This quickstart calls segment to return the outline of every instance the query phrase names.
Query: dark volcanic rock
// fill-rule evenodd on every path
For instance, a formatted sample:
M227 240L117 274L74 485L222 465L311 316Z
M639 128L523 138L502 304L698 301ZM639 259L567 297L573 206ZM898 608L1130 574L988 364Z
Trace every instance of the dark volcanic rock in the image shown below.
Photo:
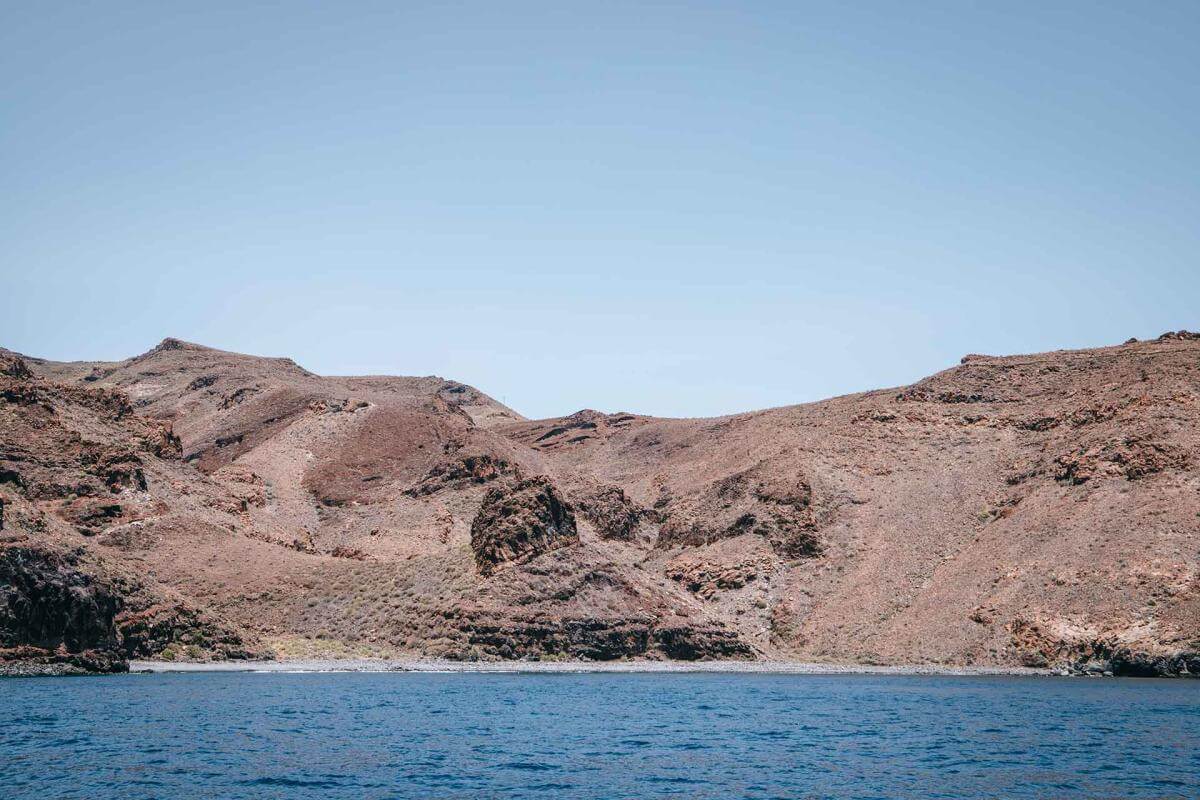
M182 602L152 604L145 608L127 610L118 615L115 621L121 637L121 648L128 658L202 659L215 658L239 660L261 658L266 653L249 645L226 624Z
M114 492L129 488L145 491L147 486L141 459L134 453L123 449L113 448L100 453L92 467L92 471L101 478L109 489Z
M489 490L472 524L471 543L478 569L484 575L491 574L498 565L508 562L522 561L579 541L573 508L561 498L547 477L539 476L521 481L514 486Z
M0 548L0 647L7 651L6 657L42 659L47 663L65 661L87 671L115 671L123 668L119 638L114 619L121 606L121 598L111 587L81 570L74 556L36 547L19 545Z
M121 520L123 513L122 505L104 497L82 497L68 501L59 507L58 514L61 518L73 524L80 533L87 536L94 536L111 524Z
M109 650L91 650L79 652L69 652L62 648L54 651L30 646L22 646L14 648L0 648L0 676L17 677L82 675L127 672L128 664L119 653Z
M1200 650L1166 655L1155 655L1124 648L1120 648L1112 653L1108 661L1109 670L1116 676L1145 677L1200 677Z
M632 539L642 521L653 513L634 504L620 487L610 485L601 487L578 501L579 511L592 523L602 538L626 540Z
M90 573L76 553L22 544L0 547L0 674L74 674L126 671L128 658L257 658L265 654L246 643L239 634L222 621L182 602L162 602L138 582L123 578L103 579Z
M628 658L661 658L691 660L753 657L754 651L732 631L717 625L659 625L653 619L625 618L608 619L590 618L542 618L492 620L478 619L464 621L463 627L469 646L467 653L453 654L460 657L509 659L529 656L606 661Z
M677 625L660 627L654 631L654 639L658 648L666 658L682 660L697 660L717 658L748 658L754 655L753 650L724 627L708 626Z
M1169 331L1157 337L1157 341L1161 342L1170 341L1185 341L1200 340L1200 333L1193 332L1186 330Z

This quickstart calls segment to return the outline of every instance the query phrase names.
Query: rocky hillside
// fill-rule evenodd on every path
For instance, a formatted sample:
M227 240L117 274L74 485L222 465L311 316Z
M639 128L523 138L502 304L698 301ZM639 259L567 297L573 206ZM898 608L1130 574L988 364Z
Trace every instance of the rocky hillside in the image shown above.
M676 420L586 410L562 419L530 421L469 386L439 378L319 377L286 360L242 356L169 339L141 356L114 363L55 363L4 352L0 380L0 658L46 670L119 668L126 657L189 658L415 655L455 658L780 658L845 662L1046 665L1134 674L1200 674L1200 336L1184 332L1110 348L1012 357L966 356L960 365L910 386L716 419Z

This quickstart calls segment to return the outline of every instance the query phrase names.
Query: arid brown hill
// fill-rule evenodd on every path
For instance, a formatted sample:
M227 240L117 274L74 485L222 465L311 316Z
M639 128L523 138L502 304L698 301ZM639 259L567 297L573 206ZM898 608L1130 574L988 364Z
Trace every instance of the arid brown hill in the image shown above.
M118 668L126 657L199 658L384 655L465 658L779 658L845 662L1063 666L1135 674L1200 674L1200 340L1182 332L1111 348L1013 357L978 356L911 386L714 419L677 420L585 411L561 419L528 421L471 387L438 378L320 378L288 360L236 355L170 339L141 356L115 363L56 363L0 351L0 655L45 670Z

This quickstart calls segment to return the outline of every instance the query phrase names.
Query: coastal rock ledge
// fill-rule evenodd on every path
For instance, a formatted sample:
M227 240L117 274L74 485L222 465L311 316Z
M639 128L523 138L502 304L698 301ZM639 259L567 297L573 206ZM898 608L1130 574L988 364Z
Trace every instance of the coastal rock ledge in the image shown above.
M128 575L99 575L86 563L85 552L58 549L21 542L0 543L0 675L68 675L126 672L130 658L214 660L262 658L270 654L248 644L225 623L181 601L150 590Z

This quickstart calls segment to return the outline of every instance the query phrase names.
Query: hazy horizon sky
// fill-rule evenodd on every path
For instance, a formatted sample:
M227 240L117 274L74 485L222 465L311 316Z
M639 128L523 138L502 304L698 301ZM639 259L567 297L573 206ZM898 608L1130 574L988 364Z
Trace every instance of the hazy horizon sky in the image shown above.
M1004 354L1107 345L1200 323L1200 3L340 3L45 3L0 6L0 346L53 359L124 359L170 335L233 351L290 357L319 374L437 374L472 384L532 418L569 413L584 407L678 416L716 415L907 383L953 364L966 352Z

